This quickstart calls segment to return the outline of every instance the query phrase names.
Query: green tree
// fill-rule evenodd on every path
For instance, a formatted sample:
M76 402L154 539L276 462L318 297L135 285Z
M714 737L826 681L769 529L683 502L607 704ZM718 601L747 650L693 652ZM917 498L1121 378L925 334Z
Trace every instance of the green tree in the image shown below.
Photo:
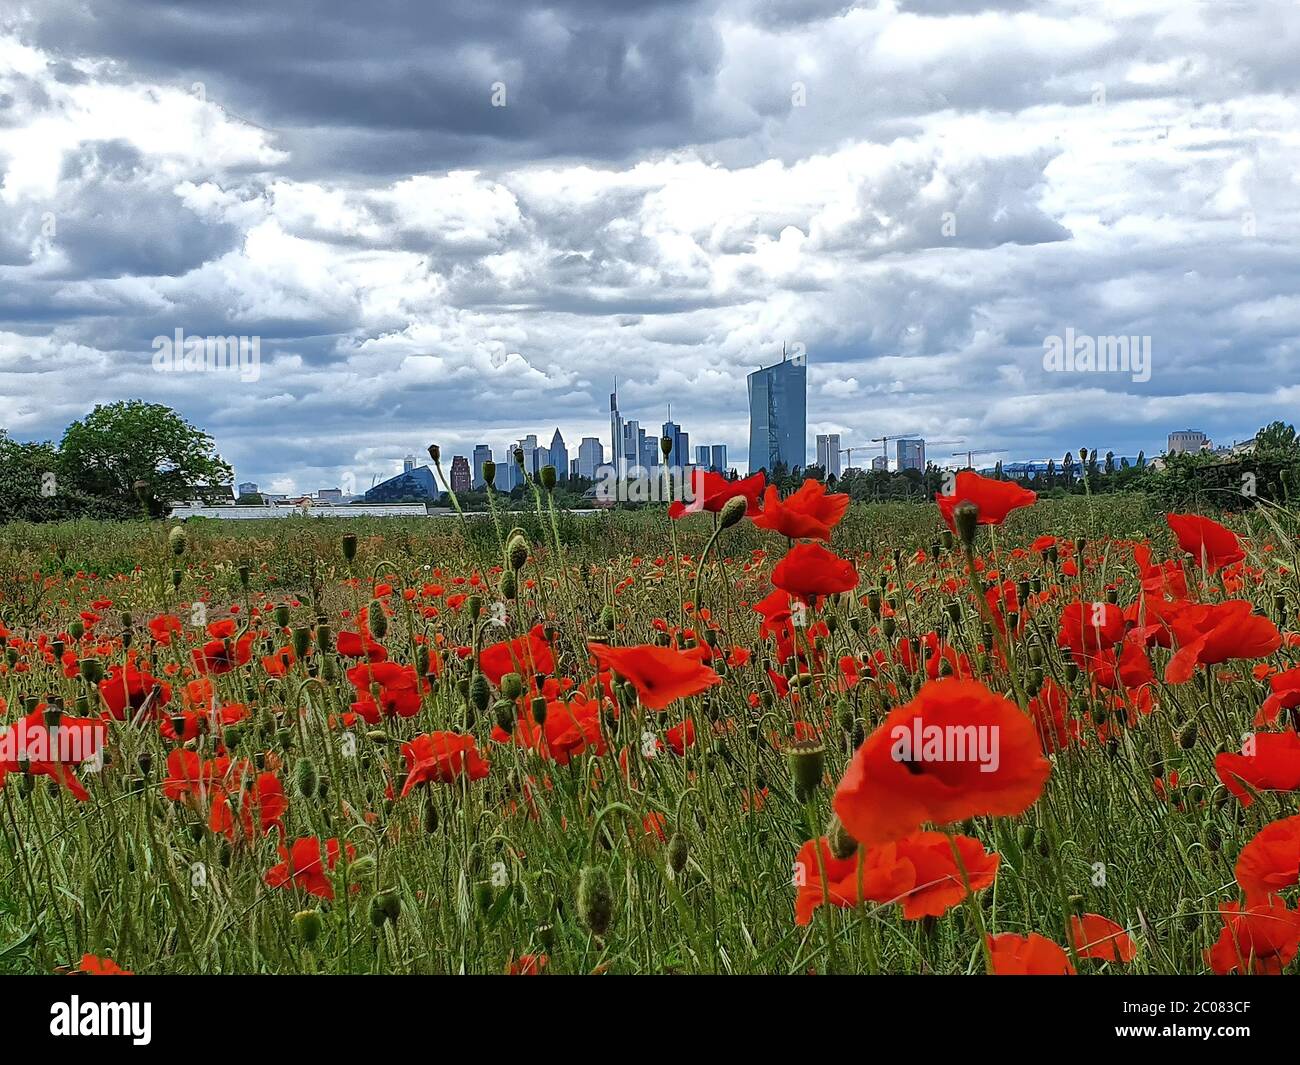
M212 492L230 483L234 473L215 451L213 439L166 406L131 400L96 407L89 415L69 426L62 439L59 454L61 473L73 486L88 495L128 505L137 500L136 482L144 482L156 513L169 503Z

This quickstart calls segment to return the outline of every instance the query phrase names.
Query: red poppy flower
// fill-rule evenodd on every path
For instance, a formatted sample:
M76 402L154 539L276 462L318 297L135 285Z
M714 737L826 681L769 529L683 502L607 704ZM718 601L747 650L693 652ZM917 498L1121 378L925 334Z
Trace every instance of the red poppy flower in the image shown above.
M961 471L955 477L954 490L951 494L937 493L935 498L943 518L951 531L957 532L953 516L954 509L962 502L972 502L978 509L978 525L1000 525L1012 510L1033 504L1037 497L1035 492L1021 487L1013 482L986 478L972 471Z
M1052 754L1064 749L1077 734L1077 725L1068 718L1069 699L1067 693L1049 676L1044 682L1038 693L1029 703L1044 754Z
M1069 938L1077 957L1126 963L1130 963L1136 956L1136 947L1131 938L1122 926L1098 914L1087 913L1081 916L1071 916Z
M1238 970L1258 975L1279 975L1295 956L1300 945L1300 914L1288 909L1281 899L1273 899L1244 908L1236 902L1223 903L1218 907L1225 923L1218 940L1205 954L1206 960L1216 974L1225 975Z
M205 760L194 751L177 747L168 754L167 763L168 775L163 781L162 790L165 797L174 801L178 801L194 796L205 797L215 785L224 781L230 770L230 758L223 756Z
M836 858L831 851L827 837L803 843L794 864L794 881L796 889L795 920L797 925L808 925L816 908L827 901L840 908L851 908L863 901L886 903L894 901L915 885L915 872L910 862L900 859L895 844L858 851L844 859Z
M946 834L937 832L919 832L896 842L898 858L912 862L915 872L915 884L902 900L902 916L908 920L917 920L927 916L939 917L968 897L962 871L963 867L972 892L983 890L995 882L1001 856L995 852L986 852L983 844L977 839L963 835L953 836L962 863L959 867L953 853L952 844Z
M1288 710L1300 705L1300 666L1276 674L1269 678L1269 683L1272 694L1266 699L1257 714L1255 721L1256 726L1274 723L1284 710Z
M1300 881L1300 815L1277 820L1266 826L1247 843L1239 855L1235 868L1235 876L1249 903L1266 901L1271 895L1279 893Z
M151 619L148 623L148 627L155 642L162 646L170 646L172 633L182 631L182 624L180 619L174 615L164 614Z
M170 685L160 681L148 673L137 669L132 662L125 665L117 664L111 667L107 676L99 682L98 689L108 711L117 720L126 720L128 706L133 714L141 708L156 684L160 688L159 695L153 705L154 715L171 699L172 691Z
M1281 645L1281 635L1274 623L1266 617L1255 614L1253 604L1247 600L1232 600L1182 611L1173 621L1173 630L1178 649L1167 665L1165 678L1167 683L1178 684L1191 679L1197 665L1214 665L1233 659L1246 659L1264 657L1276 651Z
M75 766L94 761L98 758L107 738L105 724L102 720L62 717L54 730L46 726L44 718L46 706L40 703L31 714L11 724L0 732L0 788L4 785L7 774L27 772L37 776L46 776L68 790L79 801L88 801L89 794L75 772Z
M428 691L428 683L418 676L414 667L401 665L393 662L361 663L347 671L346 676L358 693L358 698L350 707L370 724L379 724L383 716L412 717L420 711L422 692ZM371 685L379 687L377 697Z
M720 474L708 470L695 473L691 486L696 498L688 504L680 500L674 501L669 508L669 517L678 519L691 512L703 510L714 513L719 513L730 499L737 496L743 496L747 503L746 514L752 518L758 511L758 496L763 490L766 480L765 474L760 471L741 480L731 480Z
M1235 533L1211 519L1196 514L1166 514L1166 521L1176 538L1181 549L1192 556L1192 561L1212 574L1224 567L1245 559L1245 553Z
M234 802L224 789L215 789L209 816L209 829L224 835L233 842L236 838L236 806L244 837L266 836L273 827L284 832L283 819L289 805L282 783L274 773L264 772L258 774L251 787L241 789Z
M836 594L852 590L858 583L858 573L852 563L816 544L801 543L792 547L773 569L771 580L774 586L808 603L820 596Z
M450 783L463 776L473 781L488 776L489 764L479 755L474 737L445 731L416 736L402 748L408 771L401 795L405 796L418 784L433 782Z
M722 679L714 670L702 664L697 657L674 649L651 644L617 647L596 643L588 643L589 651L596 659L601 670L610 670L634 685L642 705L649 709L662 710L678 699L695 695L721 683Z
M753 524L757 527L774 531L792 539L818 539L829 541L832 530L846 513L851 498L846 494L827 494L825 485L815 479L810 478L805 480L799 489L785 500L781 500L779 490L770 484L766 489L762 512L753 518Z
M95 955L87 953L82 956L76 972L85 975L100 976L123 975L135 975L130 971L122 969L116 962L108 958L101 958Z
M1244 784L1254 791L1293 791L1300 787L1300 735L1292 731L1281 733L1258 733L1249 739L1254 750L1247 753L1222 752L1215 756L1215 771L1227 789L1239 798L1243 806L1249 806L1254 800Z
M293 842L291 849L281 845L277 848L282 861L265 874L265 882L272 887L296 886L313 895L330 900L334 898L333 884L326 871L335 869L340 853L340 842L334 837L326 841L324 862L322 858L320 840L315 836L301 838ZM348 862L356 855L355 847L349 843L345 846Z
M192 653L195 669L202 674L221 675L248 663L251 657L254 634L249 631L237 641L233 646L229 646L225 637L212 639L199 648L194 649ZM233 629L233 620L229 626Z
M1037 976L1042 975L1074 975L1075 971L1066 951L1055 943L1036 933L1030 933L1027 937L1011 933L986 936L992 959L992 967L995 975Z
M927 682L912 701L894 709L856 751L834 796L834 807L849 832L865 846L907 836L926 822L947 823L981 815L1014 815L1022 812L1037 800L1050 772L1033 721L1012 703L977 681L953 679Z
M1085 602L1077 601L1066 606L1061 615L1058 641L1061 646L1069 649L1077 664L1085 666L1090 656L1111 648L1122 640L1125 634L1125 621L1122 610L1116 605L1105 602Z
M335 646L339 654L345 657L354 658L366 657L372 663L387 661L387 649L372 638L368 632L354 632L345 630L339 632L335 642Z
M526 749L536 751L545 758L549 758L559 765L567 765L573 757L589 750L596 756L605 755L607 747L601 728L599 702L578 691L571 700L549 699L547 705L547 712L544 725L538 726L530 713L521 714L517 719L512 733L507 733L498 726L494 726L491 737L498 742L513 742Z
M523 954L516 960L509 962L508 975L540 976L542 971L549 963L549 956L545 954Z
M517 672L526 683L531 676L549 674L554 668L554 658L549 644L544 637L545 629L540 623L532 628L527 636L494 644L483 649L479 657L480 669L493 685L498 685L507 673Z

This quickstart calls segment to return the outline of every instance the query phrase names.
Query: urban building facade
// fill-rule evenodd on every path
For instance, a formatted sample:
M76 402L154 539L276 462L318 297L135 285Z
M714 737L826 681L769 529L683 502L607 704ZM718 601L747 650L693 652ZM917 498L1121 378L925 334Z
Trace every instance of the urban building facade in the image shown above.
M450 469L450 486L452 491L462 494L471 491L472 475L469 461L464 455L457 455L453 457Z
M749 446L749 473L761 469L772 471L779 464L791 471L806 465L806 356L797 355L749 374L747 379L750 421Z
M1167 453L1173 455L1197 452L1209 445L1209 438L1205 433L1188 429L1169 433L1168 440Z
M817 465L821 467L827 477L841 477L842 471L840 445L840 434L819 434L816 439L817 445Z
M905 470L915 470L924 471L926 467L925 444L924 438L901 438L896 441L896 469L900 471Z
M487 462L492 460L492 453L489 445L480 443L475 446L472 455L472 489L481 491L485 486L484 467Z

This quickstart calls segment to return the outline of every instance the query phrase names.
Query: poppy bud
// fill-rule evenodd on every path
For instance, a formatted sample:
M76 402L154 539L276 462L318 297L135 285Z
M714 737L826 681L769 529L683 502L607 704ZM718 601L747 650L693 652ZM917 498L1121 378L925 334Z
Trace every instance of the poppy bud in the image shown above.
M556 468L552 465L545 465L540 472L540 480L543 488L549 491L555 488L557 480Z
M600 622L603 628L607 631L614 631L616 624L616 619L614 610L612 606L607 606L602 609L600 618Z
M247 564L243 564L238 567L238 576L242 587L247 589L249 584L251 570Z
M309 945L315 942L319 937L323 929L323 924L319 910L313 909L298 911L294 917L294 925L296 933L304 944Z
M372 924L375 928L382 928L386 921L395 921L400 914L400 897L392 890L378 893L372 897L369 906L369 917Z
M516 572L522 569L529 559L529 547L527 541L520 535L516 535L510 538L506 546L506 554L508 563L511 570Z
M273 617L277 625L281 628L287 627L290 617L290 611L287 604L277 604L273 612Z
M471 621L477 621L482 611L483 605L483 599L481 595L474 594L469 596L466 602L467 611Z
M513 600L516 598L518 589L516 574L508 569L501 573L498 584L498 588L501 595L504 599Z
M1179 746L1184 750L1190 750L1195 746L1198 736L1197 724L1195 720L1191 720L1185 725L1179 734Z
M81 659L79 664L81 675L91 684L96 684L102 679L103 675L102 663L98 659L92 658Z
M668 864L674 874L680 874L683 870L688 859L688 843L684 835L676 831L669 839L667 847L667 858Z
M318 773L313 761L309 758L304 757L296 763L294 774L295 784L300 794L305 798L311 798L315 795L319 781Z
M826 831L828 846L833 856L839 860L845 860L852 856L858 849L858 842L847 831L838 816L833 815Z
M300 659L305 657L310 646L311 634L309 629L305 626L297 626L292 631L292 642L295 658Z
M944 548L948 550L952 549L954 545L954 540L952 532L946 529L941 532L941 542Z
M84 634L84 623L79 619L75 619L69 623L68 633L75 640L80 640Z
M966 499L957 504L952 513L953 520L962 543L967 546L974 545L979 515L979 507Z
M548 705L545 696L538 695L531 700L531 711L534 721L540 726L544 725L547 717Z
M720 527L725 529L734 525L744 518L748 507L748 500L742 496L733 496L724 504L720 516Z
M496 701L493 708L497 726L505 733L513 732L516 722L515 704L511 700L503 698Z
M867 595L867 605L873 617L879 619L881 612L881 594L877 589L871 589Z
M795 741L787 750L787 757L796 797L801 802L808 802L816 792L822 781L825 761L825 750L823 744L816 740Z
M494 486L496 471L496 465L494 461L489 459L484 461L482 468L482 476L486 487L490 488Z
M480 672L475 672L470 681L470 699L476 710L481 712L487 709L491 696L488 679Z
M436 444L429 444L427 450L433 463L436 465L440 464L440 446Z
M501 695L505 698L511 700L516 699L521 695L523 690L522 679L517 672L511 672L503 675L500 682Z
M377 600L372 600L367 614L369 631L376 640L383 639L387 632L388 624L387 616L381 603Z
M597 937L603 937L612 920L613 902L612 890L607 871L602 866L583 866L580 872L577 896L577 908L580 919L590 932Z
M357 535L349 533L342 536L342 552L346 561L350 562L355 558L357 547Z
M522 472L524 470L524 453L522 448L516 447L513 451L513 457L516 464Z
M332 628L329 624L321 623L316 626L315 637L317 646L323 653L332 650Z
M881 628L882 632L886 639L892 639L896 631L896 620L892 617L888 617L883 620Z

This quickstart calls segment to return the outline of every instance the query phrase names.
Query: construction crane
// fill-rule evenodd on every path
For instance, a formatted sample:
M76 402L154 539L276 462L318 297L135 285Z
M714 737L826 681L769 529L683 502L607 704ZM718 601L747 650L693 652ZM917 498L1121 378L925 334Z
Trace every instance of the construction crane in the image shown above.
M963 452L952 453L951 457L955 457L959 458L965 456L967 460L966 467L973 469L973 456L977 454L984 455L1003 454L1008 453L1006 449L969 449Z
M946 444L958 444L964 442L964 439L928 440L919 433L905 433L884 436L877 438L871 438L872 443L882 443L882 455L888 464L888 442L892 439L896 441L912 439L920 440L924 446L934 446Z
M867 450L863 444L856 446L852 446L838 450L838 454L847 455L847 461L845 467L846 470L852 468L852 455L854 451Z

